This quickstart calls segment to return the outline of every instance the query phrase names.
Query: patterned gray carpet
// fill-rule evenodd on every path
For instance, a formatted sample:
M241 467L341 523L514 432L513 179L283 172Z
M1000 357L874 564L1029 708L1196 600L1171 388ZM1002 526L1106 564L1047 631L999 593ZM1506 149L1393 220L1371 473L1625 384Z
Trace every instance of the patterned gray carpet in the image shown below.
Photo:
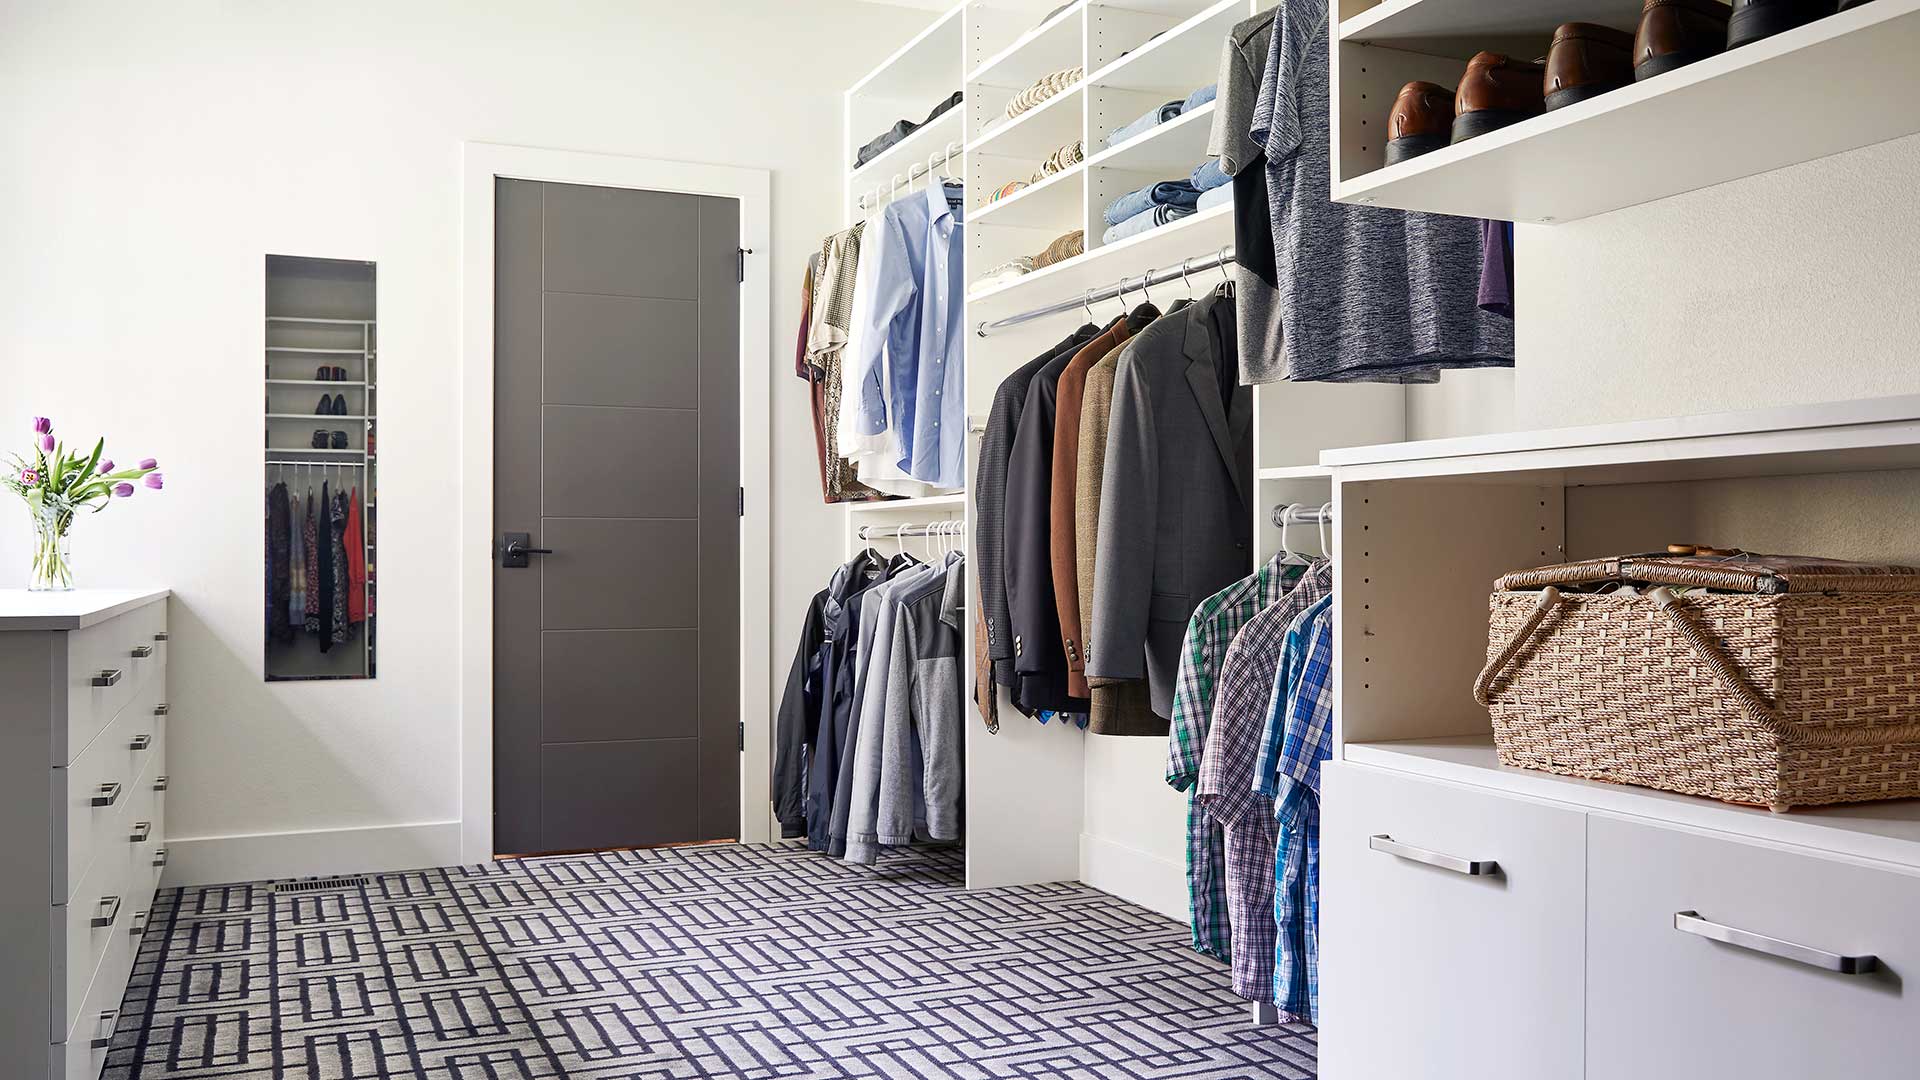
M177 891L157 902L105 1074L108 1080L183 1078L338 1080L491 1080L729 1078L1040 1080L1312 1078L1315 1050L1311 1028L1256 1029L1222 966L1189 951L1185 927L1079 883L965 892L957 851L900 852L861 868L780 844L686 848L542 859L369 877L345 888L297 893L257 883Z

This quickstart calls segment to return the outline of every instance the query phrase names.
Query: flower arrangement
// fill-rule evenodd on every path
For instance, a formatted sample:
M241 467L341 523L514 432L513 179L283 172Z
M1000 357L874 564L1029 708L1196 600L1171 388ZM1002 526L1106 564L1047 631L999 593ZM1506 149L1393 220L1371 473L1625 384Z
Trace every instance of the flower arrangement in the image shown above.
M0 477L0 482L25 500L34 525L36 541L29 587L34 590L69 590L74 588L68 534L75 513L84 507L98 513L116 498L128 498L136 494L135 480L152 490L162 490L165 480L154 459L146 458L131 468L119 469L111 459L102 458L104 439L98 439L90 454L71 453L55 437L50 419L36 416L33 420L33 446L28 456L13 455L14 473Z

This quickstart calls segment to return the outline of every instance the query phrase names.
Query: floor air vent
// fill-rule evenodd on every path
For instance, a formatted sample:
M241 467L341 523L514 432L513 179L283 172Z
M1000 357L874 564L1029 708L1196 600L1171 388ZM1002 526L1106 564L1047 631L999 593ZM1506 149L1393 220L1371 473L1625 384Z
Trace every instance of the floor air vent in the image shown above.
M272 891L275 894L319 892L358 888L369 880L366 876L349 876L305 879L295 881L274 883Z

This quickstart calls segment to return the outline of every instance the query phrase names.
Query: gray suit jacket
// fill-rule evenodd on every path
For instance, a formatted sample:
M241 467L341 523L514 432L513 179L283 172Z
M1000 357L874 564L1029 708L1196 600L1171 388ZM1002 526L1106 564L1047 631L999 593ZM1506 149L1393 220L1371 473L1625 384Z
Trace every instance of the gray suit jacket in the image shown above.
M1189 618L1199 601L1250 572L1252 532L1251 391L1238 380L1234 304L1216 293L1146 328L1122 356L1116 373L1099 517L1092 634L1087 662L1088 681L1095 686L1146 676L1155 714L1170 717L1181 644Z

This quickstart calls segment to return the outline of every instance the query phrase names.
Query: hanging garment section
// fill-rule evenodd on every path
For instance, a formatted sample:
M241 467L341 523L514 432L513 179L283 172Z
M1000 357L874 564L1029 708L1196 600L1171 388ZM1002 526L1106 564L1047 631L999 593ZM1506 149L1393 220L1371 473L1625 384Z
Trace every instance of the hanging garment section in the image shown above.
M810 403L824 499L829 503L927 495L963 487L965 452L963 306L960 288L964 244L962 190L958 183L944 180L889 202L873 216L827 238L808 264L802 283L803 314L796 354L796 374L810 383Z
M836 571L810 602L777 716L773 796L783 838L807 838L809 848L859 863L873 864L881 849L923 841L959 841L963 834L964 609L967 602L966 557L953 547L960 535L958 521L883 530L862 529L862 540L898 540L904 549L890 558L870 546ZM906 537L927 537L929 558L921 559L904 550Z
M266 635L269 645L328 653L342 646L362 647L355 639L369 623L372 607L363 500L357 485L343 490L332 479L311 476L319 467L299 468L295 465L292 482L276 481L266 492ZM356 670L351 677L366 677Z

